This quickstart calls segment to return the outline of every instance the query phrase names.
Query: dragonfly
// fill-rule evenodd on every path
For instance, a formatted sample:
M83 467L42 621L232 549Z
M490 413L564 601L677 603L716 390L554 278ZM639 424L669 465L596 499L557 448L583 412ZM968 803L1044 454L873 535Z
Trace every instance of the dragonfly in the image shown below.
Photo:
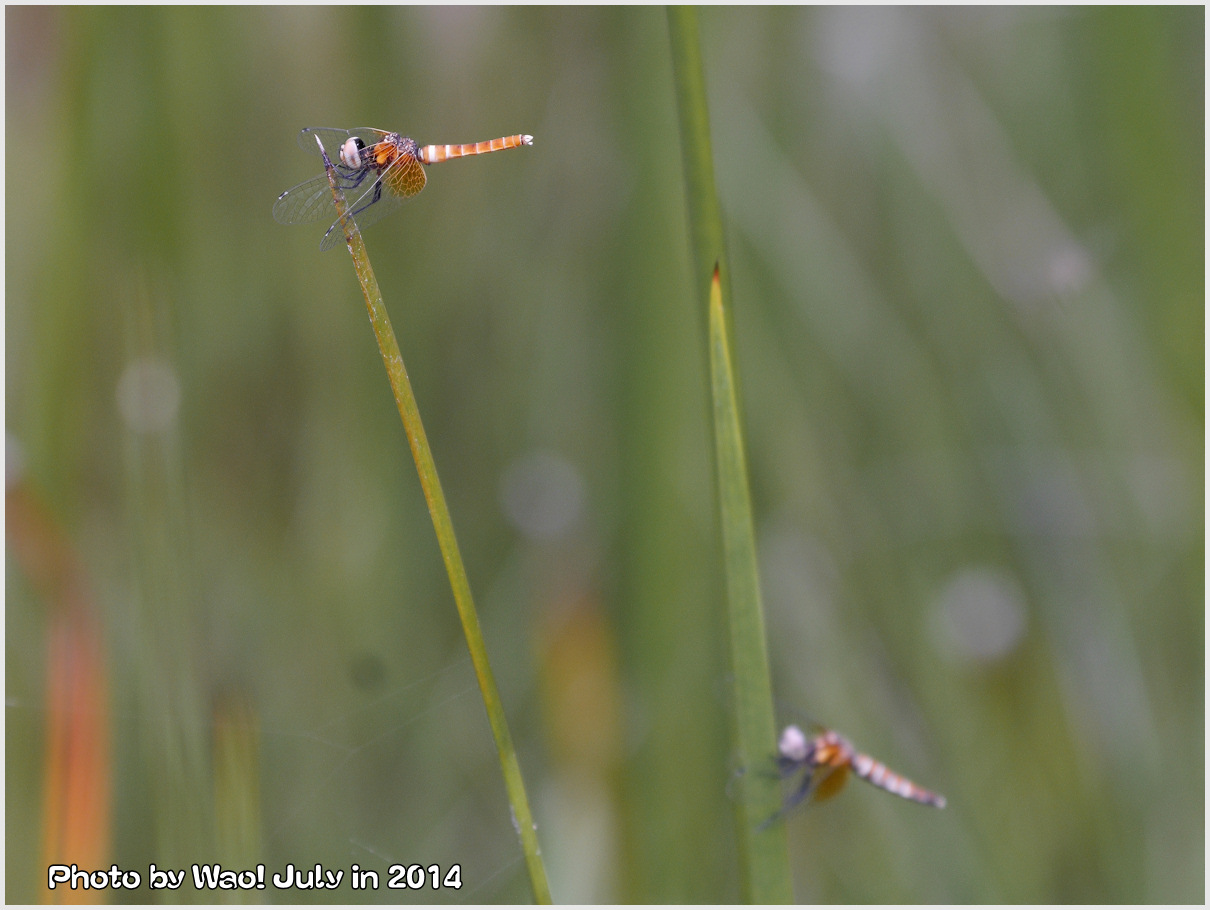
M336 183L350 201L349 211L362 231L394 211L407 199L419 193L426 184L425 166L456 158L531 145L534 136L519 134L475 143L455 145L422 145L395 132L366 127L351 130L307 127L301 130L297 141L304 151L318 153L317 138L322 142L334 167ZM274 219L283 224L307 223L330 218L334 215L332 195L326 173L322 173L280 194L273 207ZM331 223L320 244L321 251L330 249L342 239L343 232L338 218Z
M810 739L797 725L791 724L784 729L779 739L776 761L781 778L789 778L802 771L802 779L786 801L781 810L761 827L767 827L809 797L816 802L835 796L843 787L851 773L886 791L912 801L943 809L946 804L945 797L920 787L869 756L857 751L845 737L834 731L825 729Z

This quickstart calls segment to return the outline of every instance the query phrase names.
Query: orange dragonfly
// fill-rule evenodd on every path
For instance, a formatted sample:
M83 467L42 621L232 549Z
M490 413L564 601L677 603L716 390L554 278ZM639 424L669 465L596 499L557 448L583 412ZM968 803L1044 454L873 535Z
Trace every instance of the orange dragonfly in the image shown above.
M425 166L456 158L531 145L533 136L520 134L470 144L421 146L414 140L394 132L366 127L352 130L325 128L303 128L297 141L304 151L317 152L316 137L321 140L335 169L337 184L350 201L349 211L362 231L398 208L403 201L419 193L426 184ZM279 194L272 212L279 223L290 224L318 221L334 215L330 185L325 172ZM321 250L329 250L343 237L338 218L331 224L321 241Z
M765 826L776 820L809 797L814 801L821 801L836 795L847 781L850 772L878 787L906 799L940 808L946 805L945 797L922 788L870 757L857 751L844 736L827 729L810 739L797 725L786 726L779 739L777 763L781 777L788 778L802 771L802 779L779 813L769 820Z

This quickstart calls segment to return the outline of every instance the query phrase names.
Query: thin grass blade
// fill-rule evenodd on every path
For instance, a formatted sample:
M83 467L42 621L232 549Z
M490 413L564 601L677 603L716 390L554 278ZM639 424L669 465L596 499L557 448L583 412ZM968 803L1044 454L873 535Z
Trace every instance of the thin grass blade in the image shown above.
M498 752L515 827L520 838L535 899L538 903L551 903L550 891L534 823L513 742L489 660L468 580L435 464L397 341L359 230L336 183L333 167L320 141L320 147L341 224L365 298L370 318L410 446L433 523Z

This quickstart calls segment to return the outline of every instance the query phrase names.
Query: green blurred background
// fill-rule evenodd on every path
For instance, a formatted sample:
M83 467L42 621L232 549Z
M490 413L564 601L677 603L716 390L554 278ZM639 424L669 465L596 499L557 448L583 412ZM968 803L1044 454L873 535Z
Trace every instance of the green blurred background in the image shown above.
M137 871L207 862L379 869L379 891L272 891L216 896L278 901L527 901L530 893L490 737L426 509L347 255L317 250L323 225L281 227L270 216L275 195L320 170L294 143L301 126L382 126L436 144L532 132L534 147L432 167L425 192L365 234L441 472L530 792L556 901L732 901L738 898L725 726L727 687L705 377L703 301L693 301L665 14L662 9L51 9L7 8L6 394L9 474L41 497L84 565L108 643L113 786L111 862ZM785 720L818 719L950 801L940 813L857 784L788 822L797 899L841 902L1201 902L1204 898L1203 284L1204 12L1201 8L1080 9L708 8L700 14L717 175L729 231L738 348L774 682ZM6 899L35 901L41 879L48 606L9 552L6 577ZM462 890L388 891L392 863L461 864ZM186 885L171 900L212 900ZM147 890L103 898L153 901Z

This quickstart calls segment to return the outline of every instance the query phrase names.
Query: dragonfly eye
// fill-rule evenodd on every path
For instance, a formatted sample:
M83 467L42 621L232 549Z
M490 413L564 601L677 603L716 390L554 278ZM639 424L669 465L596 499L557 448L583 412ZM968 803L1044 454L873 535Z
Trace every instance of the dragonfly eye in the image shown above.
M808 744L806 736L798 726L790 725L785 728L779 739L778 750L781 757L797 762L805 762L808 751Z
M353 136L341 145L339 156L342 164L350 168L359 169L362 165L360 152L365 146L364 142L358 137Z

